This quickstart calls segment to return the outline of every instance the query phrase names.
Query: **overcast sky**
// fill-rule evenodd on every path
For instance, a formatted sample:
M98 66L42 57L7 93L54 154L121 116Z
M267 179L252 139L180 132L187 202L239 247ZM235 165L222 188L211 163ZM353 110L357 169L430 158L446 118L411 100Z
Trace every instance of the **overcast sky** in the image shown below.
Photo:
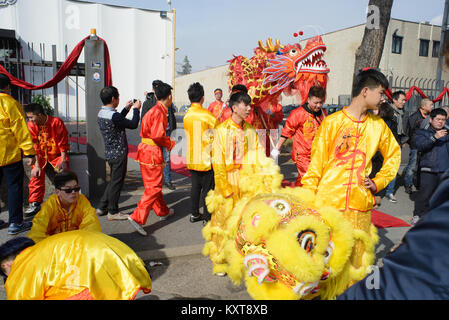
M176 45L179 49L176 53L177 71L185 56L188 56L194 72L226 64L233 54L251 57L253 48L257 47L257 40L265 41L268 37L279 38L282 44L297 42L298 38L293 38L293 33L303 30L305 38L318 34L326 33L365 23L368 0L254 0L172 0L172 7L176 9ZM445 0L394 0L391 17L415 22L428 21L434 24L441 25ZM166 0L98 0L93 2L156 10L170 10Z

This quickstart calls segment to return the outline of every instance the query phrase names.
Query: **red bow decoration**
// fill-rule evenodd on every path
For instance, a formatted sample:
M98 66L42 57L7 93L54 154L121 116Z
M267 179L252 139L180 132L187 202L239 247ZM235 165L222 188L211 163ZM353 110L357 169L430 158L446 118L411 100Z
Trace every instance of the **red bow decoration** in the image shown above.
M30 90L46 89L54 86L66 77L77 62L80 55L84 47L85 41L91 36L86 36L82 41L77 44L55 75L53 78L43 84L37 86L29 83L23 80L17 78L8 73L8 72L4 67L0 65L0 73L7 75L10 79L12 84L16 86ZM106 42L98 36L98 39L104 42L104 47L105 77L105 86L112 86L112 75L110 61L109 51Z

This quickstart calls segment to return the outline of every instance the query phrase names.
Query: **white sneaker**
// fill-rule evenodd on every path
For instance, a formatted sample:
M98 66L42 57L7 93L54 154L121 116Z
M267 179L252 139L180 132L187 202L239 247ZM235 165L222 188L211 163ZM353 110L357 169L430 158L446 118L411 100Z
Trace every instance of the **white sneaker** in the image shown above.
M419 221L420 217L418 216L413 216L413 217L411 221L411 225L413 226Z
M385 196L389 199L390 202L395 203L397 202L397 200L393 194L389 194Z
M134 221L129 215L128 220L130 223L136 230L138 232L142 235L145 236L147 235L147 233L140 224L139 224L135 221Z
M175 215L174 214L174 210L175 209L171 208L170 207L169 212L167 215L163 216L160 217L160 220L165 220L171 216Z
M218 273L214 273L214 275L219 277L223 277L227 275L225 272L216 272Z

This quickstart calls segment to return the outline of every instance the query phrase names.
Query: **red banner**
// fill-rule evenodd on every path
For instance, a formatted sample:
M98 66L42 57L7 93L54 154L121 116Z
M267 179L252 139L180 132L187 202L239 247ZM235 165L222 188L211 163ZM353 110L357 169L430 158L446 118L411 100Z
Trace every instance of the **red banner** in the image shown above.
M89 39L90 36L88 36L77 44L55 75L52 79L38 86L28 83L15 77L8 73L4 67L0 65L0 73L7 75L10 79L12 84L19 87L31 90L46 89L54 86L66 77L70 72L77 62L80 55L83 49L85 44L85 40ZM98 38L105 43L104 44L105 82L105 86L112 86L112 75L110 61L109 51L106 42L98 36Z
M428 98L423 92L421 89L415 86L412 86L406 93L406 101L408 101L411 97L413 95L413 91L417 91L419 95L423 98ZM442 100L443 99L445 94L448 94L449 97L449 89L446 87L444 87L442 92L436 98L432 100L434 103ZM385 92L386 96L391 100L392 100L392 92L389 87Z

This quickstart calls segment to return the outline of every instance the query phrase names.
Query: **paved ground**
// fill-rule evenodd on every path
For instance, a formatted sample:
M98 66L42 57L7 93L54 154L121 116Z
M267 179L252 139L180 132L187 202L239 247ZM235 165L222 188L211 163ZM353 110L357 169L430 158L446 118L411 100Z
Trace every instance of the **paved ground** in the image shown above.
M109 221L104 217L99 217L103 232L119 239L135 250L148 266L150 275L153 281L153 292L149 295L138 294L137 299L161 300L174 299L218 299L232 300L250 299L243 285L238 287L234 286L228 277L217 277L212 275L211 262L200 254L205 240L201 236L202 222L191 224L188 219L189 213L189 203L190 181L187 177L174 173L172 178L177 188L174 192L163 188L164 198L168 206L175 209L176 215L165 221L160 221L152 212L145 227L149 236L143 237L137 233L127 221ZM122 212L129 213L133 211L143 192L143 187L138 164L131 158L128 165L128 174L123 192L120 200ZM396 194L398 201L395 205L384 198L379 210L409 222L413 208L413 201L401 185ZM409 228L389 228L379 229L380 241L377 247L377 263L381 265L381 258L385 256L392 246L400 241ZM282 154L280 158L281 170L287 180L296 181L296 168L287 154ZM0 244L12 237L7 234L7 229L1 229L0 234ZM0 219L7 221L7 210L3 205L0 214ZM149 267L149 261L161 261L163 266ZM403 163L399 172L401 172L407 160L408 151L404 150ZM3 285L0 289L0 299L6 299Z

